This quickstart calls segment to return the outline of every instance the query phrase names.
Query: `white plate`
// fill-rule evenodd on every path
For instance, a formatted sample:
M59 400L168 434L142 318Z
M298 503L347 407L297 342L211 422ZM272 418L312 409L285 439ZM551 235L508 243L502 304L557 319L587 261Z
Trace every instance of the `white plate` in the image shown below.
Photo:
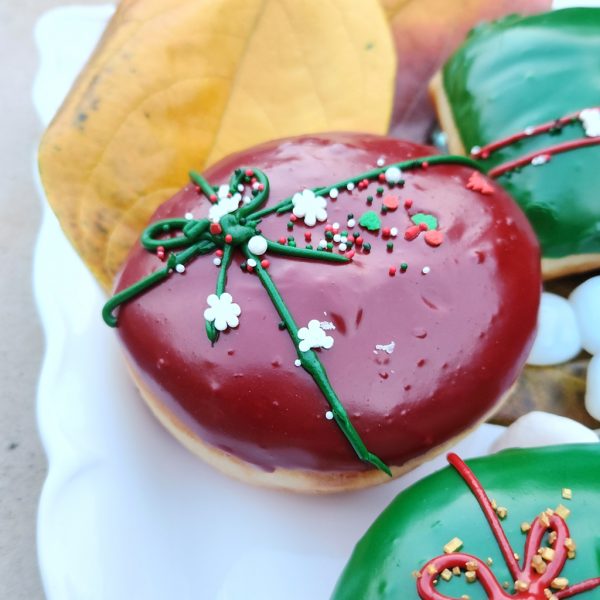
M193 457L162 429L143 404L125 370L114 332L105 326L99 313L105 298L59 228L58 223L44 202L44 217L35 254L35 294L48 344L38 390L38 423L50 465L39 508L38 545L42 577L49 600L200 600L326 600L354 545L374 519L401 489L445 463L440 457L405 477L379 488L331 497L307 497L256 489L225 478ZM113 11L111 6L55 9L42 17L35 31L43 62L34 87L34 102L44 124L48 123ZM502 428L486 424L457 447L463 457L485 454Z

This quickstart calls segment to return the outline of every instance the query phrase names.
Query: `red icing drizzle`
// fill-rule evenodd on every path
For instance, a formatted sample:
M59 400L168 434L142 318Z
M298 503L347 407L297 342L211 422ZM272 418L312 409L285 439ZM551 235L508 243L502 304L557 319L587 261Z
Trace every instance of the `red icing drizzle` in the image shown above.
M544 123L493 142L475 150L471 150L471 156L476 159L487 159L491 153L527 138L549 132L557 127L561 127L577 120L582 111L577 111L555 120ZM566 142L549 147L543 150L530 153L520 158L501 164L489 171L488 176L496 178L511 170L528 165L535 158L544 156L548 157L584 147L600 144L600 137L591 137Z
M523 562L523 567L519 566L509 542L489 499L482 486L468 466L456 454L450 453L447 458L450 464L455 468L474 494L488 522L513 578L529 584L528 590L511 594L504 590L487 565L480 559L464 553L454 553L438 556L424 565L417 581L417 589L421 600L451 600L451 597L438 591L435 584L442 570L457 567L465 569L468 561L477 564L476 575L477 581L481 584L490 600L548 600L545 591L555 578L560 576L567 558L567 549L564 542L570 536L569 530L563 518L556 514L548 516L549 526L544 525L538 516L533 522L526 539ZM552 546L554 550L554 558L547 563L545 572L541 574L536 572L531 563L542 543L545 534L549 530L555 532L556 538ZM600 586L600 576L572 585L561 591L553 592L555 597L560 599L572 597Z

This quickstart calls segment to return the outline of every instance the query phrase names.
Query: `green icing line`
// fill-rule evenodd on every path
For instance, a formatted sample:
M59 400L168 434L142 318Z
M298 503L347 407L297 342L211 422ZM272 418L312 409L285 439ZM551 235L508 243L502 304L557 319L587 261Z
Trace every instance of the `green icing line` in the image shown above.
M299 345L298 328L288 308L267 271L263 269L258 258L251 253L247 247L243 247L243 252L248 259L253 258L257 261L256 272L272 302L283 322L296 348L297 354L303 368L310 374L330 405L334 418L336 422L350 443L360 459L371 464L391 477L392 474L388 466L375 455L368 450L351 422L345 409L336 394L329 380L325 369L314 350L301 351ZM324 253L318 253L318 259L328 256Z
M460 137L466 152L476 145L481 147L525 129L598 104L600 99L600 8L572 8L526 17L515 15L476 28L444 67L442 74L445 93ZM537 167L531 166L500 176L498 180L523 208L534 228L540 241L544 258L558 258L574 254L600 252L600 203L596 194L600 186L600 146L590 146L552 157L547 165ZM556 132L530 137L497 151L481 162L485 171L531 152L540 152L554 144L583 138L581 123L575 122Z
M330 406L335 420L360 459L371 464L391 476L391 471L383 461L368 450L354 427L328 379L326 371L314 350L300 351L297 325L268 273L261 265L259 258L253 255L248 248L248 242L252 236L259 234L257 228L262 218L274 213L282 214L293 210L293 198L288 198L271 207L260 209L268 199L270 188L267 176L259 169L252 169L252 174L263 187L254 196L251 201L219 219L220 231L211 233L209 219L194 220L175 218L152 223L141 235L141 245L153 253L162 247L165 251L184 248L180 253L171 252L164 268L153 273L118 293L105 304L102 311L103 318L108 325L116 327L119 319L114 314L118 307L150 289L172 275L179 264L184 265L193 258L222 248L223 254L216 285L216 295L220 296L226 290L227 274L235 249L239 248L246 258L256 260L255 271L287 329L294 345L302 366L312 377ZM424 163L428 166L456 164L482 170L474 160L460 156L431 156L401 162L372 170L327 187L314 188L315 195L326 195L332 188L341 189L351 182L356 184L364 179L374 180L390 166L396 166L403 170L422 168ZM287 246L267 239L267 251L285 256L338 263L348 263L349 259L343 255L325 251L296 247L292 237ZM191 171L190 178L208 198L215 195L215 190L200 174ZM229 182L229 191L233 194L238 192L238 186L250 179L245 170L236 169ZM372 210L361 216L360 224L372 230L380 229L380 218ZM213 345L220 335L212 322L206 321L206 333ZM367 252L371 245L366 242L363 247Z
M420 225L421 223L425 223L430 231L438 228L438 222L436 217L430 214L422 213L417 213L411 217L411 219L415 225Z
M443 545L458 536L464 543L462 551L486 561L488 557L492 559L491 569L499 583L513 581L486 520L469 488L453 468L447 467L418 482L398 495L377 519L357 545L336 586L331 600L419 600L412 572L443 553ZM513 449L490 456L467 461L489 496L508 509L508 517L501 522L513 549L522 557L526 536L520 531L520 523L531 521L548 507L555 508L560 502L572 511L566 522L577 547L576 558L567 561L561 575L567 578L571 585L600 575L600 520L597 515L600 501L600 444L579 444L530 449ZM458 600L465 593L473 600L482 600L487 597L478 584L467 584L463 576L453 578L451 582L439 581L438 591ZM598 589L575 596L584 600L596 600L600 597ZM564 486L573 489L573 500L563 500L560 492Z
M372 211L367 211L359 218L359 225L365 228L370 231L378 231L381 227L381 222L379 217L376 212Z

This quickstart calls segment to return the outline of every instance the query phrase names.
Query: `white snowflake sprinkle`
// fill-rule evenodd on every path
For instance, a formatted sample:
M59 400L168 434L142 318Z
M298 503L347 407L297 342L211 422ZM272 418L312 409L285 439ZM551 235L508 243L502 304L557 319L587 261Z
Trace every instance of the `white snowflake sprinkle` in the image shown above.
M327 219L327 214L326 209L327 203L326 199L321 196L316 196L312 190L305 189L301 193L297 193L292 197L293 209L293 214L299 218L303 218L305 224L309 226L314 226L317 221L322 222Z
M204 312L204 316L207 321L214 323L215 328L219 331L224 331L229 327L236 327L239 323L239 316L241 313L241 309L239 305L233 302L232 296L229 293L225 292L218 296L215 294L210 294L207 298L207 302L209 306Z
M219 187L217 191L217 196L219 199L223 199L228 197L230 192L229 186L225 184L220 186Z
M324 331L330 330L334 330L336 329L335 325L331 322L327 321L321 321L320 324L321 329L326 330Z
M231 213L238 209L241 197L238 193L230 197L226 196L220 198L218 202L210 207L208 216L211 221L217 224L221 218L226 214ZM225 186L221 186L220 189Z
M396 345L394 341L392 341L388 344L378 344L374 347L376 348L375 354L377 350L379 350L385 352L388 354L392 354L394 350Z
M300 328L298 332L298 337L300 341L299 346L300 351L305 352L312 348L319 348L330 349L333 345L334 341L333 337L326 335L325 331L321 328L320 323L317 319L309 321L308 326Z
M389 167L385 172L385 178L388 184L395 184L399 182L402 178L402 174L401 170L397 167Z
M582 123L584 129L587 137L600 137L600 108L590 108L582 110L579 114L579 118Z

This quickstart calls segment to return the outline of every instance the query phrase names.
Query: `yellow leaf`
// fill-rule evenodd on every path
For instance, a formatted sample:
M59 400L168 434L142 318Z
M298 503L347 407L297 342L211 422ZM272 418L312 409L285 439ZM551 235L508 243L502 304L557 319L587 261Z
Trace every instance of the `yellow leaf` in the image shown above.
M380 133L387 131L391 109L395 71L395 55L387 22L377 0L125 0L119 7L95 53L44 136L40 148L39 161L43 185L64 230L101 284L108 289L127 253L156 207L186 183L189 168L201 169L232 152L274 138L327 130L359 130Z

